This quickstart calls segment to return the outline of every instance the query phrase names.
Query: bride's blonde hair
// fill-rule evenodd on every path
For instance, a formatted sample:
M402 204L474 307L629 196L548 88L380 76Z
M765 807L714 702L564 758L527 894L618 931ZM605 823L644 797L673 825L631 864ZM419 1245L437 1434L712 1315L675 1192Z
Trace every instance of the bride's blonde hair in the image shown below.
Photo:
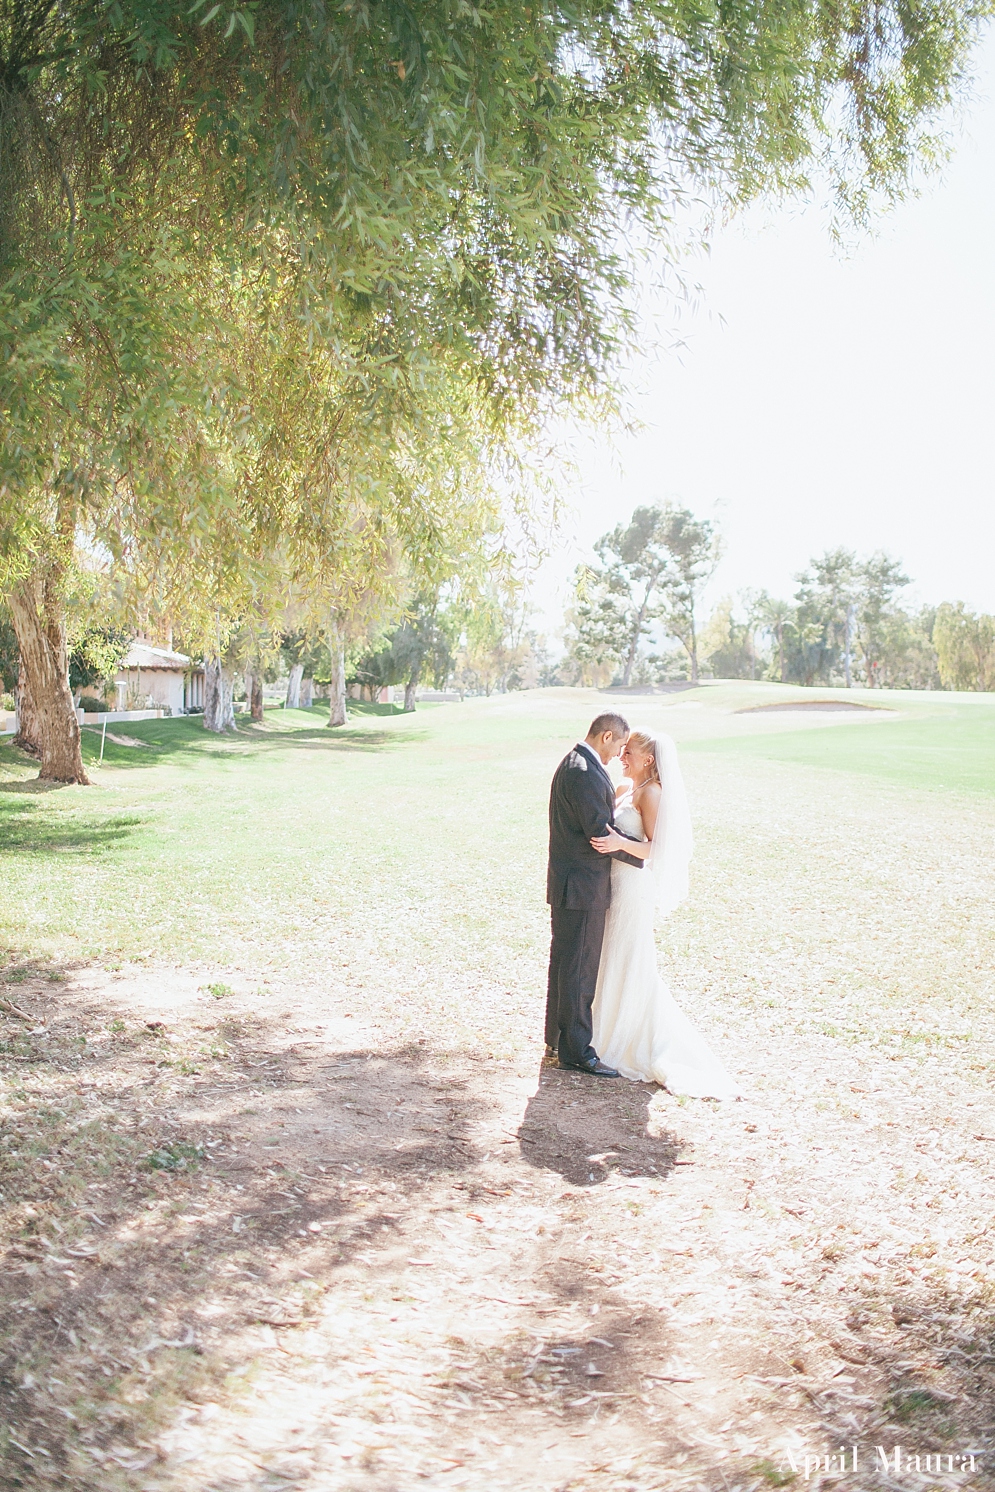
M650 759L648 764L649 772L646 781L654 782L662 786L657 766L655 738L650 733L637 730L631 732L627 739L626 746L634 745L643 752L647 753Z

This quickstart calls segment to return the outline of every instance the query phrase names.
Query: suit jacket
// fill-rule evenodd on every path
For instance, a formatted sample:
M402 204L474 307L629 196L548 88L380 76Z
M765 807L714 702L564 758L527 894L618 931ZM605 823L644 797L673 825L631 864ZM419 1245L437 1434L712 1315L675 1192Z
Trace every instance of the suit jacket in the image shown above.
M593 750L582 745L572 749L559 765L552 780L549 807L549 859L547 879L547 901L551 906L579 910L605 910L611 902L611 858L618 858L641 869L643 860L619 851L613 856L600 855L589 842L591 838L605 835L614 825L615 791L610 778Z

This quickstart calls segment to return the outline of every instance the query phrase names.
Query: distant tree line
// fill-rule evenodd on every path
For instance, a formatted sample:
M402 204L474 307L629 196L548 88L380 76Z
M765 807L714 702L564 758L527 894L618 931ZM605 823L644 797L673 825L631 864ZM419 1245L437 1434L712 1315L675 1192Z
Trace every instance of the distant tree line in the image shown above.
M264 628L247 622L229 631L221 652L230 681L227 694L215 689L214 709L232 711L232 699L243 694L253 720L263 719L263 686L277 684L288 708L309 707L320 697L337 705L351 685L372 700L385 686L402 692L404 710L414 710L418 691L428 687L471 696L554 685L633 686L704 678L753 679L804 685L995 691L995 617L972 612L962 601L918 607L902 599L911 582L899 561L881 551L863 559L844 547L829 551L799 574L791 600L753 589L723 599L704 617L701 596L721 556L721 540L712 522L674 505L643 506L595 543L596 562L578 567L565 619L563 655L556 659L534 623L535 609L510 566L493 561L489 572L436 568L436 578L412 590L404 610L369 607L346 645L319 627ZM105 692L130 643L131 633L113 626L80 623L69 636L69 682L74 695ZM17 637L0 601L0 691L12 697L18 674Z
M704 617L701 596L722 555L721 537L710 520L698 518L689 509L669 505L641 507L595 543L596 562L578 567L565 620L563 655L554 661L546 638L534 626L534 607L509 570L466 588L452 576L416 591L402 617L373 627L346 654L344 679L373 697L385 686L403 691L403 709L414 710L418 690L427 687L473 695L555 685L626 686L705 678L769 680L808 686L972 690L995 690L995 617L973 614L962 602L917 607L902 600L911 582L897 559L880 552L863 559L844 547L829 551L799 574L793 598L785 601L758 589L725 598ZM311 704L312 688L329 691L331 652L302 631L283 634L270 658L268 679L288 677L287 704Z
M783 600L756 589L725 599L699 624L701 592L720 558L720 541L711 523L680 507L637 507L627 525L619 525L594 545L598 563L578 567L565 630L566 655L557 672L562 682L622 686L704 676L772 680L809 686L975 690L995 690L995 617L971 612L962 601L915 607L901 597L911 583L899 561L881 551L861 560L854 551L839 547L813 560L798 577L793 599Z
M399 624L383 634L373 646L353 655L348 681L375 692L385 686L404 687L403 709L414 710L417 690L424 685L478 696L560 682L548 657L545 641L530 624L533 608L512 576L506 574L468 595L452 584L422 589Z

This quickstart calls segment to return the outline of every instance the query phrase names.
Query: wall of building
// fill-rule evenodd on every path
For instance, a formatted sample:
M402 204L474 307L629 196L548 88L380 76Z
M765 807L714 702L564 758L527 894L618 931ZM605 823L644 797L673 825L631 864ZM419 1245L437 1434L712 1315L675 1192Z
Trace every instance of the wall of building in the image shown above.
M114 676L118 708L159 708L177 715L184 712L184 677L181 671L169 669L122 669Z

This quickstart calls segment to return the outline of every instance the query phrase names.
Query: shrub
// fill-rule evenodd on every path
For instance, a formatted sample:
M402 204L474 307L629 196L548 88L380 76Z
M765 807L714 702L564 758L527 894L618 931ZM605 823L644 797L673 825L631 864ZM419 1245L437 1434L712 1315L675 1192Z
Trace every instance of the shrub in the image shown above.
M96 713L106 711L107 707L106 702L91 695L82 695L80 698L80 707L87 713Z

